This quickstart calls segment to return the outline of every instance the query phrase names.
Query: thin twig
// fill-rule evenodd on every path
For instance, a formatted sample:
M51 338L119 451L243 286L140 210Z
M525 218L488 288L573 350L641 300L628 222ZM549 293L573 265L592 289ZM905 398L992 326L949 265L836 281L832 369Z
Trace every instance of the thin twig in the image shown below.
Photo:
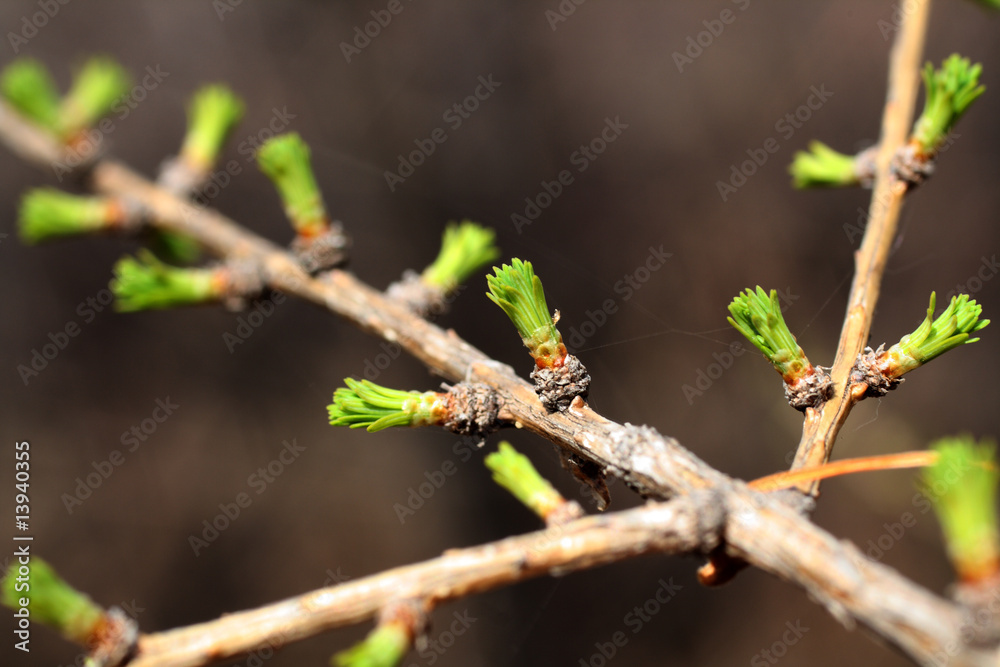
M922 0L912 4L903 15L902 23L890 57L888 92L883 114L881 138L876 163L876 176L863 240L856 254L856 269L849 296L846 314L831 373L834 389L834 396L818 410L808 409L792 469L817 466L828 461L838 433L856 403L864 397L866 385L850 382L850 376L858 355L867 343L883 276L896 232L899 215L906 191L906 185L895 177L890 168L893 155L905 144L914 112L920 77L919 73L930 11L931 0ZM819 480L811 480L798 485L803 492L813 495L818 494Z
M684 553L699 548L707 531L702 522L703 511L687 498L611 514L582 518L552 528L472 548L448 551L441 557L312 592L260 608L228 615L213 621L142 637L130 667L193 667L227 659L268 646L279 646L309 637L332 628L359 623L376 616L383 607L399 599L426 599L431 606L555 572L562 573L599 566L650 553ZM707 534L720 530L718 525L708 528Z

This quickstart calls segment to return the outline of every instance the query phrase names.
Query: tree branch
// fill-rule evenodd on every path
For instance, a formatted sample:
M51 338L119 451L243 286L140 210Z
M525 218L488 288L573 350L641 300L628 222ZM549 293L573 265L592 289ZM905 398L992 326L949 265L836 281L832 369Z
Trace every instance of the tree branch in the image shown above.
M930 0L913 3L912 11L904 12L899 32L890 57L888 91L883 113L881 137L876 160L876 174L865 231L860 248L856 253L856 269L849 296L847 310L831 373L834 389L833 397L818 410L807 409L802 434L792 469L821 465L829 459L838 433L854 406L864 398L867 384L852 382L850 377L858 356L867 343L883 276L896 232L899 215L907 189L906 184L897 178L890 167L893 156L906 142L912 121L920 78L919 73L931 4ZM814 496L818 494L819 480L800 484L800 490Z
M578 398L565 412L550 414L541 405L531 385L451 332L442 330L344 271L332 270L312 278L291 254L212 210L198 208L112 160L101 160L89 167L93 185L100 192L132 199L147 212L151 226L191 236L220 257L255 262L269 287L302 297L389 341L394 341L449 381L480 381L496 389L502 403L501 418L540 434L576 456L593 462L648 497L675 500L629 512L582 519L557 528L471 549L446 553L443 557L208 623L141 638L135 665L202 665L276 642L285 643L329 628L366 619L401 595L427 598L431 604L547 573L591 567L648 552L688 552L712 547L721 536L729 553L802 587L846 625L861 622L923 664L936 664L937 657L955 647L965 648L960 664L984 664L994 656L963 646L962 608L911 583L890 568L867 560L856 547L837 540L796 512L785 496L760 494L708 466L674 440L650 428L617 424L595 413ZM902 194L887 181L875 189L891 195L881 222L873 219L863 244L839 357L842 374L849 350L864 345ZM24 158L50 166L64 153L53 141L0 104L0 137ZM844 407L807 416L824 439L812 449L826 456L840 422L834 419L825 431L818 428ZM907 61L898 53L919 54L918 46L897 47L893 61L893 82ZM897 104L905 91L894 82L889 105ZM889 154L886 130L881 158ZM854 405L841 397L840 406Z

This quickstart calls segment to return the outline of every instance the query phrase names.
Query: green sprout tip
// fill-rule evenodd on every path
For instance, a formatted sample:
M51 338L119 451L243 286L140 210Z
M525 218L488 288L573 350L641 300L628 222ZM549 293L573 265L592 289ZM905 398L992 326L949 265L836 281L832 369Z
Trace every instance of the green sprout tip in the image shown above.
M78 196L69 194L53 188L36 188L29 191L23 196L19 210L18 224L21 237L26 243L35 243L53 238L90 233L109 229L117 224L121 219L121 209L114 199L104 197Z
M366 380L359 381L349 378L345 378L346 387L337 388L333 396L333 403L328 406L330 425L354 428L365 427L370 433L392 427L436 425L443 422L447 409L445 395L433 392L402 391L383 387Z
M892 378L897 378L942 354L960 345L977 342L980 338L970 338L971 334L979 331L989 324L991 320L979 320L983 308L966 294L954 296L949 305L937 319L933 319L936 302L936 293L932 292L925 319L913 333L907 335L880 356L880 365L884 374Z
M116 102L127 93L130 83L130 77L117 62L107 56L96 56L87 60L74 78L70 91L62 100L59 117L59 131L64 140L70 141L80 132L92 126L112 109Z
M922 73L925 89L925 105L922 113L914 125L911 141L917 144L921 153L930 156L934 154L945 140L947 135L961 116L978 97L985 91L985 87L978 84L982 68L981 64L972 65L969 59L953 54L943 62L940 69L935 70L931 63L927 63Z
M728 308L731 314L727 320L768 358L787 384L793 384L814 371L812 365L788 328L783 318L776 290L771 290L770 295L757 285L756 292L748 288L731 302Z
M272 138L263 144L257 154L259 167L274 184L278 190L287 215L300 236L315 237L324 232L329 226L329 218L311 166L309 148L297 133L288 133Z
M0 75L0 91L5 99L19 112L38 125L54 133L58 121L59 107L59 93L46 67L36 60L28 58L21 58L9 64Z
M546 519L567 502L557 490L545 479L540 475L527 457L517 452L509 442L503 440L498 447L498 451L485 456L485 464L493 473L494 481L507 490L539 517Z
M16 561L11 562L1 584L3 604L16 611L26 608L30 618L53 628L70 641L86 645L90 643L105 615L103 609L84 594L79 592L60 577L50 565L33 555L28 564L21 564Z
M244 105L241 99L226 86L219 84L212 84L200 88L192 98L188 108L188 128L181 151L183 159L197 169L203 171L209 171L215 163L223 145L230 133L240 121L244 112Z
M412 640L412 632L401 622L390 622L379 625L361 642L351 648L336 654L331 661L331 665L338 667L396 667L409 650Z
M999 474L995 461L995 446L992 442L978 444L969 436L942 439L931 447L939 453L937 462L925 470L922 477L923 491L931 500L941 523L950 559L963 582L975 582L990 578L1000 570L1000 535L998 531L996 505Z
M789 171L793 178L793 186L800 189L818 187L836 187L857 185L859 181L856 165L856 156L846 155L836 151L820 141L812 141L809 145L809 151L796 151Z
M534 273L531 263L514 258L510 265L504 265L500 268L494 267L495 275L487 275L489 291L487 296L503 310L512 321L526 346L539 367L559 366L566 358L566 349L561 336L555 325L555 321L548 309L541 281Z
M501 253L495 244L495 232L491 229L483 227L473 222L466 220L457 225L452 223L447 226L443 235L441 249L435 261L422 272L422 281L447 293L452 291L483 265L498 258Z
M203 303L221 298L225 285L218 270L206 269L183 269L169 266L161 262L149 250L143 249L137 253L137 258L123 257L114 267L115 276L110 285L115 296L117 309L125 313L149 309L160 309L183 305Z

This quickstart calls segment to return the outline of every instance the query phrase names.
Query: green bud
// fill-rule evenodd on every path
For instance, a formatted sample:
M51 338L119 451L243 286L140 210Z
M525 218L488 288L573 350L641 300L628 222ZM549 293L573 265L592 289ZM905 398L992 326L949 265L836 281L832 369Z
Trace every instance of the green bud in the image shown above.
M731 316L726 319L764 354L782 376L786 383L791 384L811 373L813 369L812 365L788 328L783 318L776 290L767 293L758 285L755 291L748 289L733 300L729 306Z
M410 630L401 622L391 622L377 626L364 640L353 647L335 655L330 663L336 667L396 667L410 649L412 638Z
M59 95L54 82L45 66L35 59L23 58L10 63L0 75L0 90L5 98L15 109L41 127L54 132L58 121L59 105Z
M950 559L963 582L979 581L995 575L1000 565L1000 537L998 533L996 508L998 472L995 460L995 445L991 443L976 444L970 436L943 439L931 446L940 456L935 464L925 469L922 478L923 493L932 501L943 530Z
M58 124L61 136L66 140L71 140L79 132L94 125L98 120L109 112L117 101L127 93L130 83L130 77L122 67L110 57L96 56L87 60L74 78L70 91L63 99L61 104Z
M311 166L309 148L297 133L289 133L274 137L263 144L257 155L259 167L275 185L283 202L286 213L299 235L310 237L319 235L329 227L329 218Z
M344 381L347 387L338 388L333 395L333 403L328 406L330 424L336 426L348 426L352 428L366 427L368 431L373 432L392 427L436 425L443 423L447 410L445 395L434 392L400 391L380 386L366 380L358 381L347 377Z
M857 185L860 179L856 167L856 156L851 156L840 153L819 141L812 141L809 145L809 152L801 151L796 152L789 171L793 178L794 187L801 189L816 187L836 187Z
M199 89L192 98L188 108L188 128L181 151L182 158L197 169L204 171L210 170L215 163L223 145L230 133L240 121L244 112L244 103L227 86L216 84L205 86Z
M10 564L2 582L2 601L4 605L13 609L21 609L21 598L29 600L28 609L32 619L53 628L70 641L86 645L90 643L96 630L104 618L104 611L86 595L77 591L60 577L50 565L36 556L32 556L29 563L30 572L24 579L20 571L20 564L14 561ZM30 585L30 593L18 589L19 583Z
M59 237L91 233L107 230L115 226L121 219L121 209L114 199L105 197L79 196L69 194L53 188L37 188L28 191L23 197L20 205L18 223L21 237L27 243L34 243Z
M422 272L422 280L427 284L438 288L445 292L452 291L483 265L498 258L501 253L494 243L495 237L494 231L467 220L457 224L450 223L445 229L439 254L435 261Z
M168 261L178 264L192 264L198 261L202 254L202 246L198 241L189 236L157 229L152 229L149 241L150 246L156 255Z
M985 91L985 87L979 84L979 79L982 69L982 64L971 65L969 59L953 54L942 63L942 67L936 71L931 63L927 63L922 73L925 89L925 105L922 113L914 125L911 141L917 143L923 155L933 155L944 141L954 125L971 104Z
M567 502L557 490L537 472L529 459L515 450L509 442L501 441L498 447L498 451L485 456L485 464L493 473L494 481L507 490L529 509L544 520Z
M119 311L131 312L149 309L160 309L212 301L222 298L225 285L218 270L206 269L182 269L169 266L161 262L149 250L141 249L137 254L137 258L123 257L114 267L115 278L111 282L110 287L116 298L116 306Z
M980 320L981 306L964 294L953 297L949 305L935 321L933 315L936 303L936 293L932 292L929 305L925 319L913 333L902 337L900 341L878 357L879 366L883 374L891 378L897 378L942 354L963 344L976 342L980 338L970 338L970 335L986 327L991 320Z
M495 275L488 275L487 279L490 292L486 295L502 309L512 321L526 346L539 367L552 366L566 357L566 349L560 333L556 328L555 321L548 309L541 281L534 273L531 263L514 258L509 266L505 264L500 268L494 267Z

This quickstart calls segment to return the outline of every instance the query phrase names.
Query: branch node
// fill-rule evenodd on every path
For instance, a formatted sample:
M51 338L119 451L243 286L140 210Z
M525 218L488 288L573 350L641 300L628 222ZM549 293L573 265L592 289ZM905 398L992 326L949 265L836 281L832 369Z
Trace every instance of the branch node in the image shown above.
M222 299L224 304L229 310L238 311L246 308L248 300L256 297L262 293L266 285L260 264L256 259L242 258L228 259L224 264L226 275L226 284Z
M119 607L112 607L106 611L95 634L93 647L89 656L88 664L94 667L116 667L124 664L135 654L139 635L138 624Z
M829 373L829 367L812 366L814 372L804 376L791 383L783 382L785 397L791 407L803 412L808 408L817 408L829 399L833 393L833 386L832 379Z
M934 172L935 166L934 156L929 156L923 153L918 144L908 143L902 147L894 154L890 166L891 173L899 181L905 184L909 191L924 183Z
M564 362L561 366L545 367L535 367L529 375L535 384L535 389L544 407L550 412L565 411L577 397L586 397L589 391L591 378L585 367L575 355L567 354Z
M500 401L497 393L485 383L460 383L454 386L441 385L447 392L447 418L441 426L457 434L474 437L481 440L499 428L499 419Z
M852 384L859 383L868 386L864 396L878 398L885 396L888 392L897 388L906 379L902 378L893 378L884 374L877 359L884 353L884 343L874 350L870 347L865 347L864 351L859 354L849 377Z
M334 221L330 223L328 227L318 234L311 236L297 235L291 245L291 250L303 268L312 274L339 266L347 262L347 253L351 245L351 240L339 222Z

